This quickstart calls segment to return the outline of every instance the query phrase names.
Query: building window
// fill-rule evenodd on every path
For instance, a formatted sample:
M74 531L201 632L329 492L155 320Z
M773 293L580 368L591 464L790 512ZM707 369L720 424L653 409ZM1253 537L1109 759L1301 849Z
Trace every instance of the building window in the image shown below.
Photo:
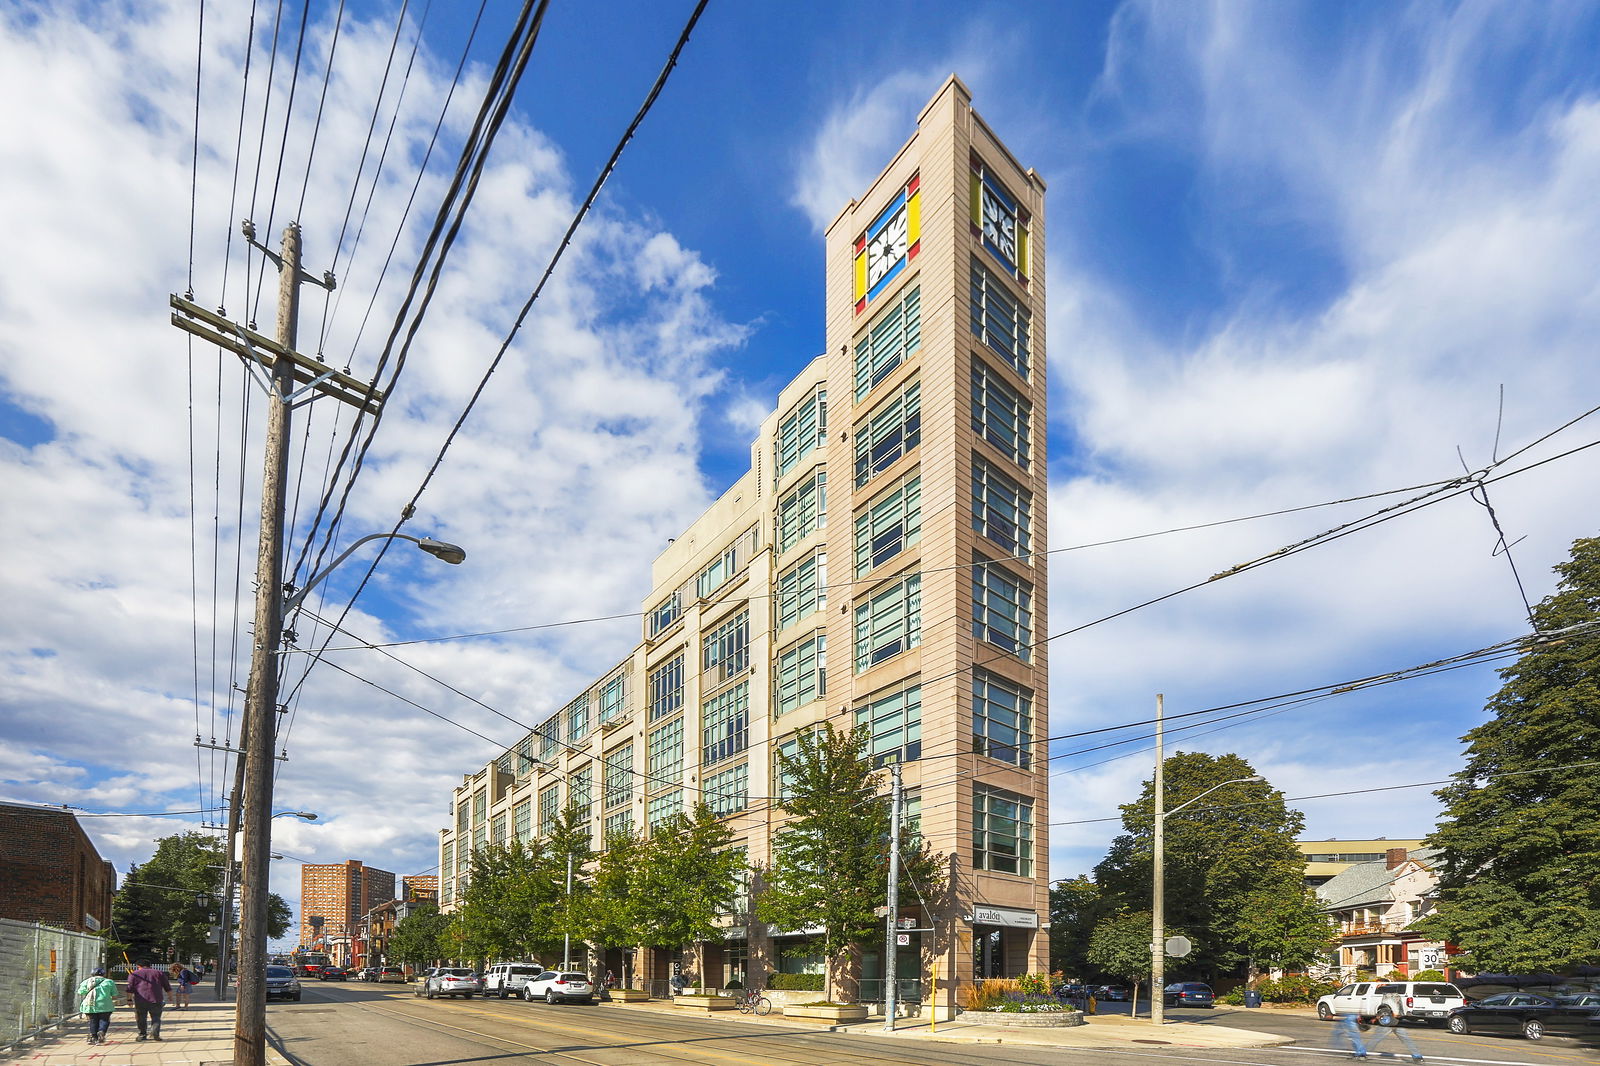
M983 245L1014 277L1025 278L1028 271L1029 245L1029 216L997 178L978 158L974 157L972 163L970 206L973 231Z
M564 713L567 724L567 739L569 744L575 744L586 736L589 730L590 716L588 694L584 693L568 705Z
M592 814L593 769L591 765L587 765L570 776L569 803L575 805L578 818L587 824Z
M1030 766L1032 692L981 670L975 670L973 678L973 749L976 753L1023 768Z
M1013 555L1026 555L1030 546L1031 503L1028 491L977 455L973 457L972 482L972 528Z
M515 840L528 840L531 835L531 801L524 800L517 803L513 809L513 829Z
M470 821L470 800L464 800L457 805L456 818L456 832L458 836L464 837L469 829Z
M746 809L749 805L748 764L743 763L705 779L705 801L715 815L725 815Z
M781 802L792 797L794 774L785 768L785 760L794 760L799 754L799 740L804 733L803 729L794 733L778 742L774 748L773 761L773 779L776 784L777 799Z
M454 873L454 846L451 844L445 844L442 849L441 874L446 878L452 877Z
M777 623L780 630L794 624L807 615L826 607L826 552L815 552L779 575L777 585Z
M683 807L681 788L650 799L647 803L647 825L652 830L664 821L682 813Z
M921 711L920 688L920 683L874 699L855 709L855 725L869 730L869 753L875 766L882 766L893 762L910 761L920 758L921 740Z
M555 756L559 742L560 730L560 714L558 713L536 727L535 732L540 736L539 755L540 760L547 763L551 762Z
M855 614L855 671L859 673L919 644L920 640L920 575L912 574L888 585L857 606Z
M653 638L676 622L682 611L681 591L675 591L647 614L647 637Z
M480 791L474 794L473 799L473 823L480 823L485 820L487 811L487 798L485 792Z
M560 807L559 796L559 785L552 785L539 792L538 801L539 833L541 837L549 837L556 827L556 822Z
M633 748L631 743L607 753L604 758L604 808L609 809L630 801L633 793Z
M974 259L971 265L971 328L976 337L1004 360L1026 380L1029 373L1029 313L1010 292L1005 283Z
M973 797L974 813L973 865L975 869L1027 876L1032 874L1032 801L1012 793L975 785Z
M702 707L702 764L707 766L742 752L748 746L749 716L748 682L744 682L707 700Z
M1031 586L1001 566L978 558L973 568L973 633L976 638L1001 648L1027 661L1031 650Z
M775 444L775 479L780 479L797 465L808 454L824 442L826 434L826 391L819 387L789 410L779 424Z
M920 348L920 288L912 288L901 300L883 311L855 347L855 397L858 402L875 386Z
M603 825L603 832L607 841L620 834L625 835L631 835L633 828L632 809L626 807L605 817Z
M696 594L698 598L705 599L730 579L737 571L737 544L729 546L696 577Z
M879 407L856 433L855 484L858 489L917 447L920 441L920 382L913 381L898 394Z
M793 710L825 694L826 634L820 630L779 653L775 687L775 713L780 715Z
M649 719L653 722L671 714L682 708L684 695L684 654L679 654L651 673L649 677L650 697L650 708Z
M1012 388L981 360L973 358L971 369L971 415L972 427L976 435L987 441L1020 466L1026 468L1029 462L1030 446L1031 404Z
M485 847L487 843L488 828L487 823L479 823L473 830L472 851L475 853Z
M683 719L680 717L650 733L648 740L648 790L670 785L678 785L681 781L683 762Z
M891 559L920 540L920 474L916 474L872 501L867 510L857 517L855 524L855 570L858 577Z
M494 817L491 822L491 842L496 845L504 845L506 841L506 817L502 814Z
M795 484L779 501L777 516L779 552L787 551L809 533L826 526L826 470L818 469L812 477Z
M703 684L709 687L732 679L749 668L749 610L743 609L715 630L703 641Z
M598 722L603 725L619 717L624 709L626 675L620 673L605 683L600 692Z

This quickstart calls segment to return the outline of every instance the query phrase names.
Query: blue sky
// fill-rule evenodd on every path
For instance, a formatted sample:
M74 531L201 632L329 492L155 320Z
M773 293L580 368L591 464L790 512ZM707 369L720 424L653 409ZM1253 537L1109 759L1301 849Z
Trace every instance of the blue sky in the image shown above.
M1584 4L999 4L761 5L712 2L669 84L408 527L468 545L469 564L447 570L392 552L347 624L365 638L401 641L637 611L653 554L745 469L754 425L822 341L821 228L910 135L918 110L952 71L1015 154L1047 179L1052 549L1431 483L1492 462L1599 404L1600 248L1600 14ZM235 552L240 539L240 371L166 325L165 295L188 285L190 182L195 180L194 283L200 303L247 307L237 220L247 214L269 39L258 35L239 192L232 182L248 4L207 2L198 163L194 170L195 5L12 3L0 8L0 90L20 101L0 142L0 220L21 254L0 267L0 463L8 492L0 535L0 797L113 811L188 810L218 797L220 764L194 755L194 734L227 738ZM1462 496L1052 642L1052 735L1147 718L1160 691L1171 715L1425 663L1525 633L1523 606L1485 508ZM654 78L691 4L557 3L346 518L348 533L393 525L597 170ZM429 867L450 784L495 753L488 743L325 668L298 696L279 785L282 806L318 810L319 823L275 825L280 851L325 862L354 857L403 874ZM1482 666L1319 702L1188 740L1204 750L1240 752L1291 798L1445 777L1497 679ZM504 744L534 720L628 651L637 625L625 620L394 649L471 700L370 652L339 652L337 662ZM1374 511L1397 496L1054 556L1048 633L1061 633ZM354 339L468 28L459 5L434 4L359 249L340 252L333 315L310 300L306 320L335 360L369 373L399 286L386 282L359 347ZM389 48L396 4L350 4L301 214L311 269L330 263ZM1531 598L1544 596L1571 539L1596 532L1597 448L1506 478L1488 490ZM1104 853L1115 811L1148 772L1143 741L1078 757L1056 745L1051 875L1077 875ZM1437 814L1426 788L1300 802L1310 836L1421 836ZM418 203L430 213L514 8L493 0ZM304 174L334 5L315 3L285 162L287 204ZM95 838L121 869L189 818L96 819ZM267 237L289 216L265 217L288 74L280 56L255 220ZM310 501L340 422L327 403L311 411L303 494ZM1593 417L1540 444L1501 473L1600 437ZM253 545L255 453L245 454L242 534ZM395 262L414 264L424 217L411 217Z

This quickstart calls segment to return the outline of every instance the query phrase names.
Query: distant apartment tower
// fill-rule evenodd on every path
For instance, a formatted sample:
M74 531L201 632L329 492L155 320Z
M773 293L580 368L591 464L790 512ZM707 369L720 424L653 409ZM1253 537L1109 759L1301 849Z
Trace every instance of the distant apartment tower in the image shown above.
M948 1012L975 980L1045 970L1048 946L1040 921L1048 913L1045 604L1047 586L1044 182L1018 162L973 110L966 87L952 76L921 113L915 135L826 230L825 350L783 389L751 448L751 468L655 559L640 644L509 751L461 781L440 839L441 906L452 909L478 847L545 835L566 803L577 802L598 845L614 830L646 832L702 799L724 817L751 866L766 866L785 817L777 759L820 722L867 729L876 762L903 764L908 814L935 853L951 858L951 881L928 891L931 914L901 895L913 926L896 960L901 978L938 979L938 1009ZM821 965L799 953L810 933L762 924L748 912L729 916L724 942L643 953L629 970L659 982L678 964L713 983ZM883 937L865 946L854 976L864 1000L882 996ZM624 972L611 954L595 965Z
M437 875L410 875L402 878L402 890L399 898L404 902L437 901L439 888L439 880Z
M396 877L393 873L365 866L359 859L337 864L306 864L302 866L300 944L307 946L317 943L340 959L346 959L351 935L372 908L395 898ZM320 929L313 923L312 918L320 919Z
M108 928L116 876L112 864L102 859L75 816L69 812L0 802L0 917L82 932L97 932Z

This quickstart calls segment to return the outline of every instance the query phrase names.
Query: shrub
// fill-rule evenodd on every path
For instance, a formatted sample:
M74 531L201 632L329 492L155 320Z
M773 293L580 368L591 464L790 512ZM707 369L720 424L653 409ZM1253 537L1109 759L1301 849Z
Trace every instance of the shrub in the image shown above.
M824 990L824 974L799 974L773 973L770 978L768 988L774 990L810 991L820 992Z
M1303 974L1291 974L1279 979L1265 979L1258 982L1256 988L1266 1002L1311 1004L1320 997L1337 990L1338 984L1320 981ZM1239 999L1226 998L1224 1002L1235 1003L1242 1002L1242 993L1237 990L1229 995L1239 994Z
M985 1011L999 1006L1006 1001L1007 993L1020 993L1015 980L988 979L977 983L966 991L965 1009L971 1011Z
M1037 974L1025 974L1016 979L1018 990L1025 994L1048 996L1054 993L1057 983L1056 979L1050 974L1044 973Z
M1216 999L1220 1002L1230 1005L1237 1006L1242 1006L1244 1001L1243 988L1235 988L1217 996Z
M1441 971L1436 969L1429 969L1420 971L1410 976L1409 980L1414 981L1437 982L1442 982L1446 980L1445 974Z
M742 990L745 986L739 979L735 978L727 982L728 983L724 986L726 989L737 990Z

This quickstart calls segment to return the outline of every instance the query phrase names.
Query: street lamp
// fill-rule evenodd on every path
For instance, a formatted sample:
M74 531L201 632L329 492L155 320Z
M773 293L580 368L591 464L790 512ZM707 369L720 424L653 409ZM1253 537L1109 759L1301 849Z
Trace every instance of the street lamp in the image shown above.
M273 756L279 686L278 660L286 616L298 608L308 594L361 545L374 540L400 539L412 542L422 550L450 564L463 563L467 552L457 545L396 532L373 534L357 539L327 567L310 578L302 588L285 594L281 542L282 496L263 502L263 535L259 553L255 633L242 736L246 736L244 783L241 810L245 826L241 865L243 885L236 1009L234 1061L242 1066L265 1066L268 872L272 815ZM281 467L287 460L269 450L268 465ZM310 812L290 812L294 817Z
M318 819L319 815L314 812L300 811L286 811L275 812L271 817L276 818L290 816L298 818L307 821L314 821Z

